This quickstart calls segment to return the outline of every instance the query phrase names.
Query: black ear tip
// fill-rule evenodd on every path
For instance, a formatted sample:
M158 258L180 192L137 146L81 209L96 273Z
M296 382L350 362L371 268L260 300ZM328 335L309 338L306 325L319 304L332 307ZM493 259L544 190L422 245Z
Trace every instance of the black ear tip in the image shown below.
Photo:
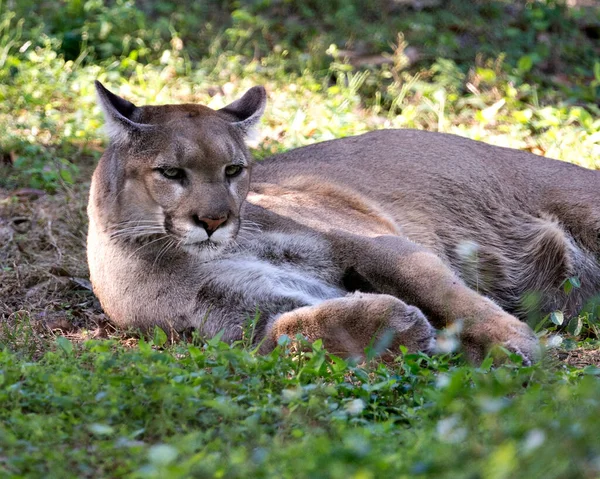
M96 80L94 82L96 92L99 98L105 98L110 99L112 95L113 95L111 91L106 88L100 81Z
M101 92L106 91L106 89L102 83L100 81L96 80L95 79L94 84L95 86L97 91Z
M113 93L109 90L100 82L96 80L94 83L96 88L97 96L100 105L110 116L123 117L129 120L133 117L133 115L137 108L134 104Z

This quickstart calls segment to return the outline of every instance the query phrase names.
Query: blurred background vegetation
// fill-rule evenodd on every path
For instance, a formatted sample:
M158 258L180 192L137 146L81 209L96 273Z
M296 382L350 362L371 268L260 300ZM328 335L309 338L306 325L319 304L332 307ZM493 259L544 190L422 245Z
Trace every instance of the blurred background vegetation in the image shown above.
M11 188L26 186L55 190L61 182L72 183L85 159L98 157L101 118L94 101L93 80L97 78L132 101L141 103L195 101L219 108L256 83L266 85L270 101L257 157L310 142L386 127L408 127L451 132L582 164L594 168L600 167L600 9L593 0L514 0L336 0L326 1L254 0L240 1L61 0L53 2L30 0L5 0L0 5L0 186Z

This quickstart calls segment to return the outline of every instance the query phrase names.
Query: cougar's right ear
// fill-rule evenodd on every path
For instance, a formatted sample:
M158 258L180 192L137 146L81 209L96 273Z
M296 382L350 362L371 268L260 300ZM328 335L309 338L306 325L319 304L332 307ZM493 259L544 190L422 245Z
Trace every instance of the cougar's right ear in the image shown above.
M114 94L96 80L95 85L99 104L103 111L106 124L106 130L111 141L116 142L122 142L129 138L131 135L149 129L150 125L141 124L134 121L135 114L138 109L134 104Z

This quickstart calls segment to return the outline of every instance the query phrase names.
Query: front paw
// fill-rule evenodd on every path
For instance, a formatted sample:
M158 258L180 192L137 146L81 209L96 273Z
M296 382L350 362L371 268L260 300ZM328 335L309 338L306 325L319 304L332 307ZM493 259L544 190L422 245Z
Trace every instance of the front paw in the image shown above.
M541 357L541 347L538 339L529 326L508 314L504 313L475 323L465 325L461 336L463 348L469 360L474 363L480 363L492 347L496 345L501 346L521 357L524 365L528 366L538 361Z
M402 345L406 347L408 352L423 352L430 355L435 349L435 330L421 310L413 306L409 306L396 299L392 310L393 314L389 320L388 326L394 331L394 348L397 352L398 345Z

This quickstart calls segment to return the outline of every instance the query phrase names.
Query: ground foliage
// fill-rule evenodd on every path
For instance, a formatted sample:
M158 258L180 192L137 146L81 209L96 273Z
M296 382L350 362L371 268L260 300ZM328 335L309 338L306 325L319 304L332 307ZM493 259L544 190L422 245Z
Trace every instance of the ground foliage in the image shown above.
M73 0L56 2L13 0L0 2L0 426L0 477L419 477L596 477L600 475L599 358L600 321L592 313L576 318L557 336L564 320L559 311L536 326L545 344L559 346L539 365L523 368L514 356L502 367L470 367L455 356L400 355L395 363L345 361L327 354L318 343L300 354L288 343L263 358L243 344L229 345L187 336L174 343L159 329L148 339L110 328L91 292L85 264L86 198L90 173L105 144L93 89L94 78L136 103L200 102L218 109L257 83L267 86L269 104L254 153L258 159L287 148L384 127L407 127L449 132L600 169L600 11L593 1L481 1L441 0L223 1ZM578 287L577 279L566 282L566 290Z
M91 341L75 344L60 336L52 349L35 363L7 350L0 354L2 365L0 446L5 473L33 477L237 477L418 477L596 477L600 447L597 412L600 404L599 368L571 372L548 364L532 367L508 365L490 370L489 360L479 369L449 362L448 357L400 356L395 364L386 366L374 363L358 365L327 354L316 344L302 355L290 353L285 344L268 356L258 356L237 344L232 347L214 340L200 345L180 343L159 352L152 342L141 341L130 349L113 340Z

